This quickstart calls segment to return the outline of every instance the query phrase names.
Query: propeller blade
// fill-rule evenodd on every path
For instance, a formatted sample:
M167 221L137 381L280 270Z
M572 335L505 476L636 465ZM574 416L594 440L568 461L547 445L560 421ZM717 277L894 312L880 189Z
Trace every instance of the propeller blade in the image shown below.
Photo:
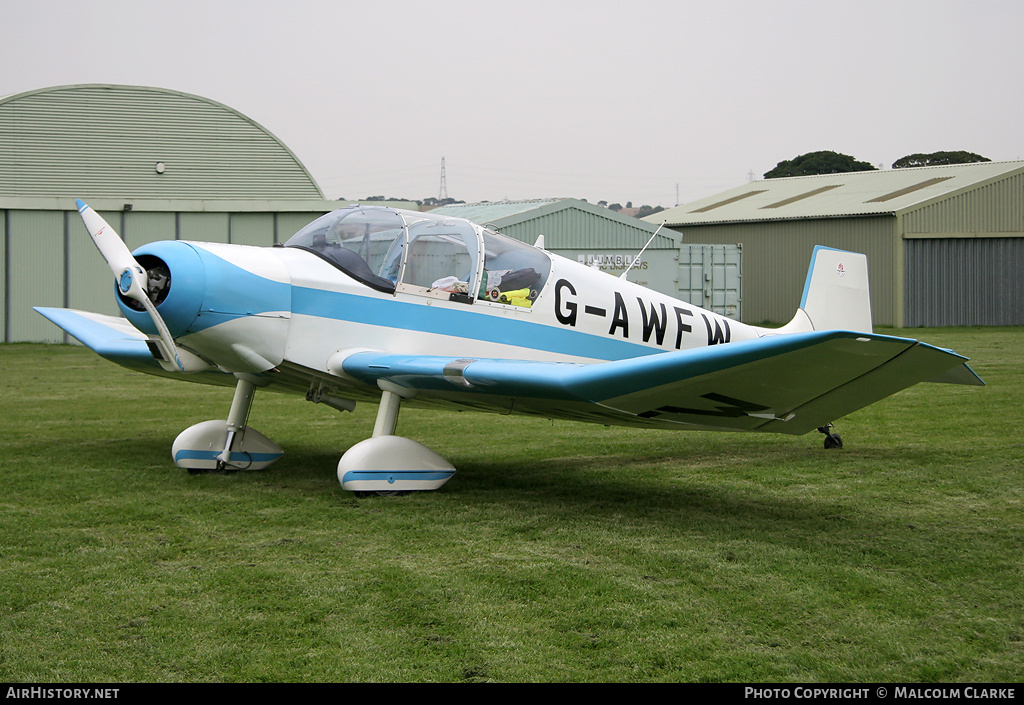
M171 335L167 327L148 294L148 277L145 270L135 259L128 248L117 233L104 219L79 198L76 203L80 215L97 248L113 273L120 292L143 306L156 326L167 353L181 371L185 369Z
M97 213L81 200L77 200L78 211L94 243L114 275L122 294L142 303L142 299L147 298L146 290L149 281L144 269L140 266L115 230Z

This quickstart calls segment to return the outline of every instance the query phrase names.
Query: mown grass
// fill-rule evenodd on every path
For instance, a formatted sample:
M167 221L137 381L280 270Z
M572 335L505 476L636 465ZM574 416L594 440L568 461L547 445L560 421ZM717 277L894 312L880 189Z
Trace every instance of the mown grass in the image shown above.
M798 437L641 431L491 415L403 411L398 430L447 456L460 471L442 491L395 498L358 498L340 489L334 473L339 454L371 432L374 409L368 405L345 415L289 397L258 393L250 423L286 448L286 456L267 472L192 477L170 463L169 446L177 432L197 421L225 416L232 392L128 373L76 346L0 345L4 377L0 395L0 681L91 682L172 681L674 681L1019 682L1024 672L1024 532L1021 503L1024 483L1020 412L1024 399L1024 328L914 330L922 339L967 354L988 387L921 385L836 422L847 447L825 452L819 433Z

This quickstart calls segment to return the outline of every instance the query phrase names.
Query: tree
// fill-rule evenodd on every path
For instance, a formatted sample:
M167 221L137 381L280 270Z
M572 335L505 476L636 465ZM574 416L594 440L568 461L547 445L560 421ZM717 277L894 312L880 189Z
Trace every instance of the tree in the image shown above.
M429 197L422 200L415 201L420 205L434 208L447 205L459 204L463 204L466 202L450 198L439 199L434 197Z
M901 158L892 164L892 169L928 166L985 162L992 160L977 154L964 151L941 151L928 154L916 153Z
M666 210L660 206L654 207L647 205L642 205L640 209L636 216L638 218L642 218Z
M832 151L820 151L801 155L791 160L779 162L776 167L764 174L764 178L768 179L773 178L861 171L876 170L874 166L869 163L855 160L853 157Z

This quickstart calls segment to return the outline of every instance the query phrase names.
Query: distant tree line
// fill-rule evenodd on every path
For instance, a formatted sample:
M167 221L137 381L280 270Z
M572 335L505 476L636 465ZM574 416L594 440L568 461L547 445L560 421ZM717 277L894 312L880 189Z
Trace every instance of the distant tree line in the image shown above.
M624 207L619 203L609 203L604 200L600 200L596 205L615 212L620 212L625 209L632 211L634 208L632 201L628 201ZM639 207L634 217L641 218L666 210L660 206L643 205ZM627 215L634 215L631 212ZM580 199L586 202L586 199Z
M423 199L411 199L378 195L359 199L362 202L402 202L415 203L422 207L425 206L431 208L454 204L464 204L464 201L451 198L439 199L431 197ZM640 207L635 217L642 218L666 210L662 207L645 205ZM609 204L603 200L598 202L600 206L619 213L624 207L618 203ZM633 208L632 202L627 202L625 208L629 209ZM336 200L342 201L349 200L342 197ZM579 199L585 202L587 199Z
M388 197L381 195L376 196L372 196L360 199L360 202L399 202L416 203L421 206L438 207L453 204L461 204L466 202L451 198L439 199L433 197L429 197L425 199L414 199L395 197ZM349 200L344 198L339 198L340 201Z
M793 159L779 162L777 166L764 174L764 179L824 174L877 170L872 164L857 160L851 156L831 151L819 151L798 156ZM916 167L984 162L992 160L977 154L964 151L943 151L927 154L912 154L896 160L892 165L893 169Z
M876 166L847 155L828 150L808 153L778 163L775 167L764 174L764 179L876 170ZM941 151L927 154L921 153L910 154L895 161L892 165L892 169L984 162L992 161L983 156L968 151ZM373 196L361 200L366 202L381 201L396 201L413 202L422 207L433 208L453 204L462 204L466 202L450 198L440 199L432 197L421 199L413 199L379 196ZM664 207L644 205L639 208L636 218L642 218L663 211ZM602 199L597 205L616 212L623 211L621 203L610 203ZM633 209L632 202L627 202L625 208Z
M659 206L653 207L648 205L644 205L640 207L639 211L636 216L638 218L643 218L650 215L661 212L665 210L663 207Z

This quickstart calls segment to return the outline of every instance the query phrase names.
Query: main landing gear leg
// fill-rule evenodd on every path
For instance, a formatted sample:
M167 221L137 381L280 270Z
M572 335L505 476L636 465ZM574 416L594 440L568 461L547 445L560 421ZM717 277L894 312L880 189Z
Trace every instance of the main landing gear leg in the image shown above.
M375 421L372 437L390 436L394 435L401 403L402 397L392 391L384 390L382 395Z
M380 385L383 391L373 431L372 437L353 445L340 459L337 472L339 481L344 489L357 492L375 492L382 495L390 495L412 490L432 490L440 488L455 472L454 466L432 450L410 439L394 435L401 403L404 398L411 398L409 390L382 382Z
M830 423L816 429L825 435L824 446L825 449L839 448L840 449L844 446L841 437L832 431L834 426Z
M256 388L249 380L239 378L237 384L226 424L227 432L226 439L221 453L216 456L217 462L216 471L222 472L228 469L234 469L231 465L231 448L237 434L244 433Z
M176 438L172 447L172 454L176 464L189 470L190 474L209 472L232 472L240 470L263 469L283 455L283 451L274 443L246 423L257 386L249 379L239 375L232 403L227 420L211 420L194 425L184 431Z

